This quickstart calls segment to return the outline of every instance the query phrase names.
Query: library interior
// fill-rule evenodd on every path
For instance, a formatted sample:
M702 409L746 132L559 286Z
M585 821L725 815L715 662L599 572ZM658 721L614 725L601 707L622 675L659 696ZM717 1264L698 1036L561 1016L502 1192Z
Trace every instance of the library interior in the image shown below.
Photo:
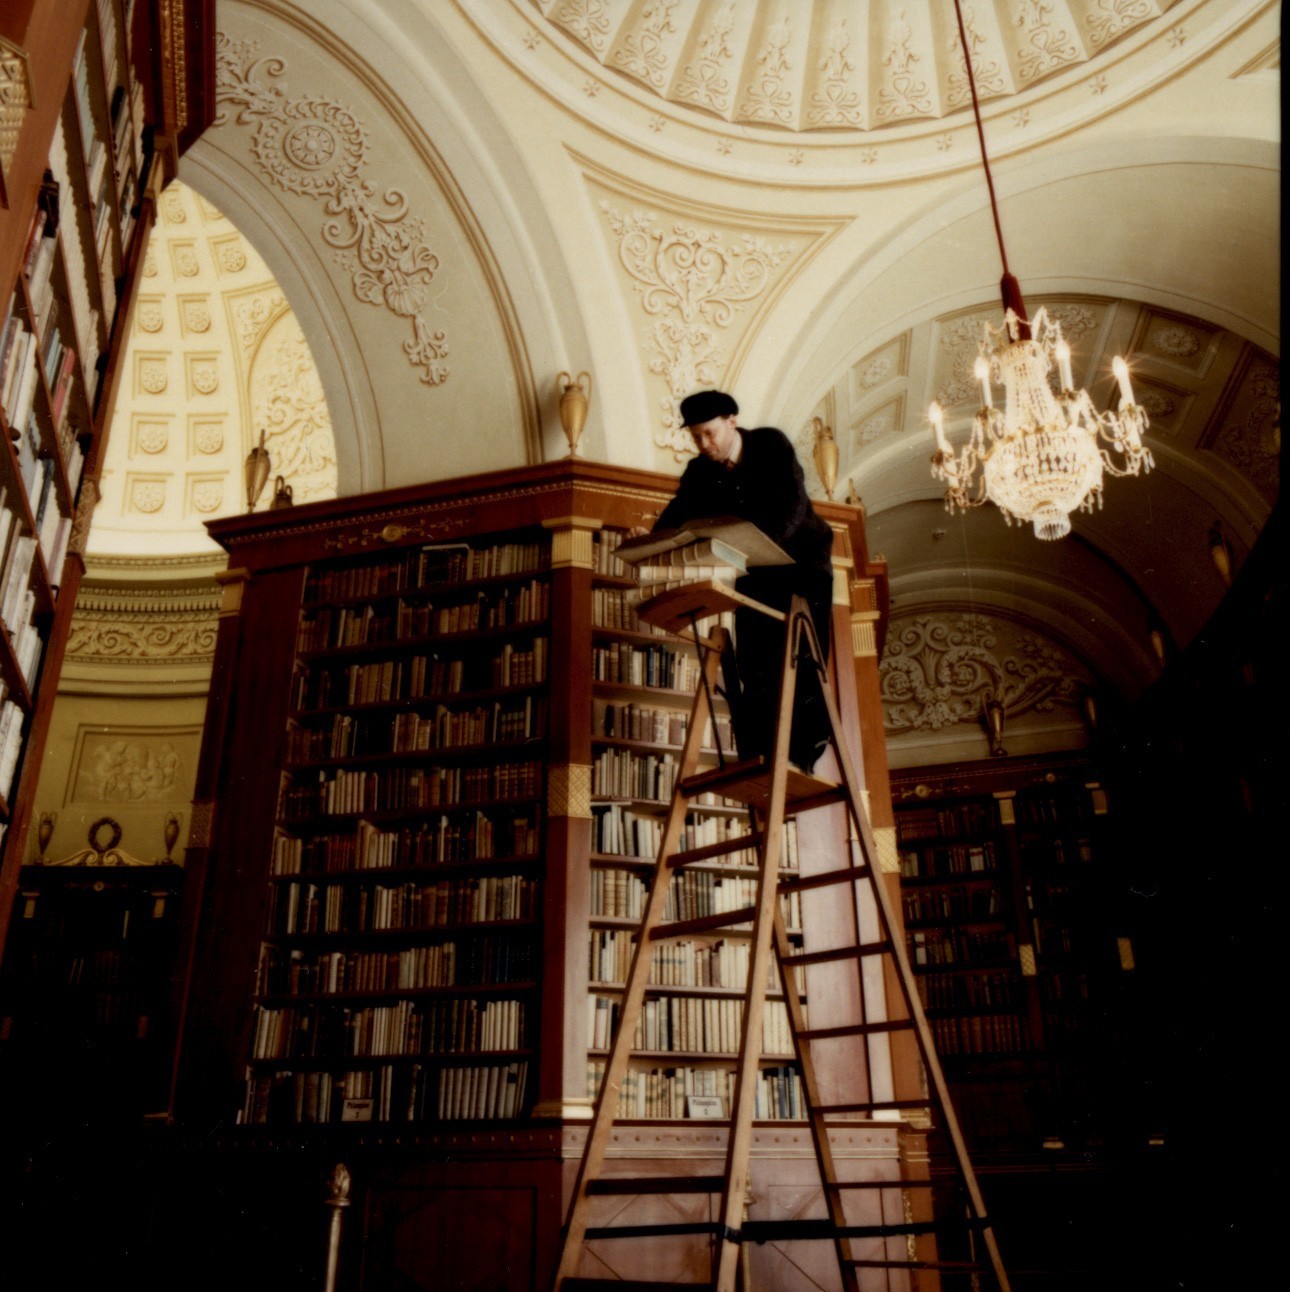
M1203 1289L1261 1284L1285 1175L1278 1135L1235 1095L1251 1072L1274 1086L1280 890L1271 825L1286 814L1274 624L1285 610L1280 479L1280 3L1252 0L2 0L0 56L0 1274L6 1287L360 1291L698 1286L780 1290ZM709 690L745 556L722 534L624 561L618 546L655 523L696 450L678 403L712 388L735 394L741 427L782 430L833 543L826 693L833 742L809 778L773 748L752 791L721 778L738 753L725 687ZM703 631L657 609L706 586Z

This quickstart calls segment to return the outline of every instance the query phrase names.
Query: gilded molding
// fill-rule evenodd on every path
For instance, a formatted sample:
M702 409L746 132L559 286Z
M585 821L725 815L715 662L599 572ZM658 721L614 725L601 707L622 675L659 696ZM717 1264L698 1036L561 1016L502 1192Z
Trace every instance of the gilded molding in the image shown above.
M214 576L216 583L222 588L218 611L218 618L234 617L240 613L244 591L250 577L249 571L245 568L237 568L219 572Z
M899 874L901 867L895 825L873 827L872 831L875 843L876 860L879 871L884 874Z
M548 767L548 789L547 798L548 812L551 816L591 820L591 801L592 769L590 765L576 764L559 764Z
M590 570L594 568L594 555L593 534L602 524L598 521L590 521L579 524L576 518L555 522L543 522L547 527L552 529L551 567L555 569L564 568L578 568Z
M70 533L68 547L69 553L84 556L94 510L100 497L100 490L98 480L92 476L82 480L78 502Z
M209 848L212 843L215 805L213 801L194 801L191 806L189 836L187 846L191 848Z
M118 590L84 589L80 593L69 633L66 657L79 663L133 663L156 661L212 662L214 657L217 621L217 594L186 589L151 588Z
M878 656L874 619L866 615L857 615L853 613L851 622L852 644L853 655L858 658Z
M26 113L33 105L27 53L16 45L0 36L0 195L4 192L3 177L11 168Z
M1021 976L1026 977L1037 977L1037 970L1036 955L1034 946L1029 944L1022 944L1017 947Z

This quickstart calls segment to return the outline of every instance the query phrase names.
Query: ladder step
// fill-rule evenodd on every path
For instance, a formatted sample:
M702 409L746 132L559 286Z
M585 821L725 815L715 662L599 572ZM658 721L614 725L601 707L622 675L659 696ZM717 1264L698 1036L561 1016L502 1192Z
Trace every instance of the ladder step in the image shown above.
M781 957L781 962L785 965L803 965L827 963L873 955L890 953L893 948L889 938L880 941L811 952L795 953Z
M765 759L757 758L702 772L681 782L678 791L688 798L707 793L718 793L756 807L765 807L769 801L772 778ZM838 783L813 776L788 767L786 784L786 812L793 813L844 800L846 796L845 787Z
M928 1099L908 1099L834 1104L825 1104L815 1105L811 1110L815 1115L823 1117L834 1115L857 1113L863 1114L878 1111L913 1109L920 1109L930 1112L934 1106Z
M699 1283L681 1283L650 1281L627 1281L615 1279L587 1278L574 1277L564 1279L559 1286L562 1292L654 1292L670 1292L674 1289L685 1289L697 1292L712 1292L715 1285L709 1282Z
M883 1238L905 1236L920 1236L934 1233L943 1228L942 1224L933 1221L917 1222L900 1222L872 1225L840 1226L827 1219L746 1221L739 1232L743 1242L790 1241L794 1240L805 1241L839 1238Z
M799 876L778 879L778 889L782 892L801 891L868 878L872 873L871 867L866 864L843 868L809 876Z
M805 1029L797 1034L799 1040L817 1040L834 1039L842 1037L894 1032L913 1029L915 1025L912 1019L903 1019L870 1022L818 1029Z
M699 862L722 856L745 849L759 847L764 837L763 832L753 832L734 839L723 841L698 848L674 853L667 858L668 867L676 869L692 863Z
M732 926L752 922L757 914L755 907L747 907L732 911L685 921L677 921L659 925L650 930L650 939L657 941L672 939Z
M849 1181L826 1181L823 1187L836 1190L878 1190L897 1189L901 1190L914 1189L933 1189L943 1182L928 1180L879 1180Z
M585 1232L585 1240L704 1235L720 1235L725 1227L718 1221L701 1221L697 1222L680 1222L668 1224L648 1224L596 1227L589 1227ZM737 1242L737 1235L733 1235L728 1240Z
M989 1267L983 1264L974 1262L901 1260L894 1259L890 1260L850 1258L846 1263L857 1268L918 1269L965 1273L984 1273L989 1271ZM615 1284L617 1288L631 1285Z
M618 1195L708 1193L721 1192L725 1186L724 1176L657 1176L635 1177L605 1176L588 1182L587 1193L594 1195Z

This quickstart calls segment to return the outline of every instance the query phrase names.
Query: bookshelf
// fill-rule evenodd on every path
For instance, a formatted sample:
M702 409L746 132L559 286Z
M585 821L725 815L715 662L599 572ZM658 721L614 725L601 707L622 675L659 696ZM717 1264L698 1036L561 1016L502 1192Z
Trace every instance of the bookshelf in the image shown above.
M212 522L211 532L230 554L188 847L174 1010L177 1062L169 1116L189 1140L228 1146L239 1162L299 1153L298 1173L339 1154L356 1170L375 1216L417 1215L429 1188L439 1215L469 1224L481 1205L515 1216L524 1269L548 1270L640 911L633 905L650 869L693 694L693 658L683 642L639 625L623 595L631 585L612 557L619 536L657 512L676 486L670 477L572 459ZM631 1085L632 1153L704 1173L728 1103L748 938L730 929L661 955ZM879 620L884 570L866 560L860 511L822 503L837 535L839 589L834 636L843 643ZM854 750L862 754L880 827L891 828L882 742L861 735L880 731L875 639L874 652L837 656L838 690ZM796 1151L801 1090L782 1021L761 1062L758 1173ZM696 867L674 894L678 916L739 904L753 859L733 857ZM910 1127L869 1122L842 1129L838 1152L899 1169ZM828 945L830 913L814 891L788 901L786 915L805 949ZM738 809L716 800L696 805L690 825L696 843L745 832ZM828 854L788 832L784 868L828 865ZM386 1230L378 1226L369 1255L378 1267ZM729 719L721 712L716 728L730 749Z
M203 57L193 57L183 72L185 93L175 96L176 68L153 60L179 29L196 55L214 44L197 0L163 8L145 0L88 0L60 5L40 1L2 7L0 35L20 55L29 83L29 106L17 121L0 212L0 615L0 939L9 931L46 732L83 563L81 554L93 506L124 336L152 214L154 190L173 169L182 132L185 147L210 118Z
M1074 1138L1100 1140L1107 1132L1107 1093L1095 1089L1098 1052L1113 1044L1134 950L1119 913L1108 792L1093 767L1074 758L902 770L892 778L907 944L941 1057L960 1104L960 1117L977 1150L1020 1151L1065 1147Z
M119 1119L125 1112L137 1117L164 1107L168 1070L163 1021L167 1005L167 984L175 953L176 918L184 871L172 864L121 867L30 867L25 870L0 983L0 1068L5 1096L21 1100L37 1123L66 1117L70 1109L81 1123Z

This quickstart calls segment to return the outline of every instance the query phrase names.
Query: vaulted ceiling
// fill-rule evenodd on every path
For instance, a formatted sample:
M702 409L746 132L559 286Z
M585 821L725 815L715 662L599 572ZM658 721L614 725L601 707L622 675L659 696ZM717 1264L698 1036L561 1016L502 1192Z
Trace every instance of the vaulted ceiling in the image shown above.
M579 451L589 457L674 472L683 462L674 401L700 384L734 390L748 425L780 424L809 459L813 417L833 426L841 451L841 483L866 505L872 546L890 561L895 619L982 613L1065 656L1072 669L1133 695L1157 672L1146 629L1157 618L1179 646L1197 633L1224 590L1207 551L1215 522L1241 559L1263 526L1279 490L1279 16L1273 0L963 0L1008 255L1029 304L1060 318L1074 349L1075 375L1102 408L1112 400L1111 355L1125 353L1151 421L1152 475L1108 484L1104 511L1077 518L1070 538L1043 544L990 509L948 517L929 473L928 401L942 402L952 438L976 411L971 366L983 321L998 321L999 261L952 5L936 0L360 0L218 0L218 122L185 156L180 175L264 257L309 341L334 429L337 488L344 494L562 456L567 450L555 413L562 374L590 373L593 411Z

